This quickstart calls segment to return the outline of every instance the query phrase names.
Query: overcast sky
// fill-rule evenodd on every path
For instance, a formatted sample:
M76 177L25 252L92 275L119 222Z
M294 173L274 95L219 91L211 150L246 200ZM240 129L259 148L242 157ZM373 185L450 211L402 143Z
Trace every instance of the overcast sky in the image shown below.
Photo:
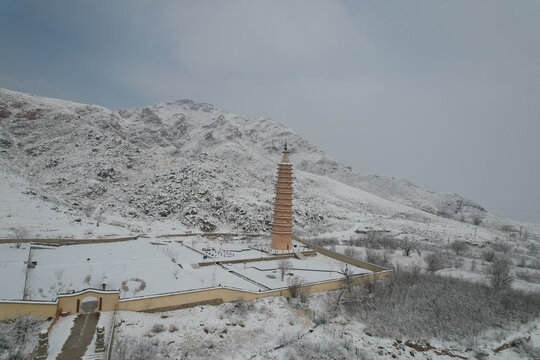
M272 117L284 123L341 162L348 164L360 172L402 176L427 189L460 193L495 212L516 218L540 221L540 1L319 1L315 0L299 1L39 1L1 0L0 5L0 87L81 102L98 104L114 109L148 105L155 102L188 98L213 104L222 109L236 113Z

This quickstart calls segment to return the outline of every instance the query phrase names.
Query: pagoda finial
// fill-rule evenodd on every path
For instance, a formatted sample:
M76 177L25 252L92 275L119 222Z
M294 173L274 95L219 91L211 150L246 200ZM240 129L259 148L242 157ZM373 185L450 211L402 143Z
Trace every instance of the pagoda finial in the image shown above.
M288 152L288 146L287 141L285 141L284 148L284 152Z

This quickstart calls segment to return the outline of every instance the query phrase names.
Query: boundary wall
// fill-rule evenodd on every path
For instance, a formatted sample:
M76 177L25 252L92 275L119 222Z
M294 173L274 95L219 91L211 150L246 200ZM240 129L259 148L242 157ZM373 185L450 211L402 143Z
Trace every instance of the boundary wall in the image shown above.
M127 241L136 240L144 235L137 235L139 236L134 236L114 238L93 238L95 239L88 238L82 239L60 238L31 238L25 239L3 238L0 239L0 244L11 243L26 243L47 244L70 245L81 244L85 244L106 243Z
M342 254L328 250L322 247L317 246L309 242L302 240L297 237L293 235L293 239L303 244L321 254L338 260L355 266L369 270L375 272L379 272L388 270L386 268L352 258Z
M253 292L229 287L219 287L217 288L196 289L188 291L177 292L134 298L120 299L118 290L85 289L76 293L66 294L60 294L56 300L51 302L35 301L0 301L0 321L22 316L39 316L45 319L53 317L60 312L70 312L74 314L82 312L79 305L85 297L93 297L99 300L99 311L114 311L118 310L135 311L164 311L206 304L217 304L240 300L249 301L259 298L273 296L291 296L291 291L288 287L257 292ZM335 252L330 251L293 236L294 240L302 243L313 250L322 254L346 263L372 271L372 273L356 275L351 278L351 286L388 276L391 270L355 259ZM345 279L340 279L300 285L298 292L313 293L341 289L345 284Z
M274 296L279 296L292 297L291 291L289 287L258 292L253 292L225 287L190 291L137 298L121 299L118 305L118 310L137 311L141 312L164 311L209 304L216 305L225 302L229 302L241 300L246 301L250 301L258 298ZM302 285L298 288L298 292L313 293L341 289L344 285L344 279ZM389 275L391 271L387 270L376 273L356 275L352 279L352 285L356 285L367 282Z

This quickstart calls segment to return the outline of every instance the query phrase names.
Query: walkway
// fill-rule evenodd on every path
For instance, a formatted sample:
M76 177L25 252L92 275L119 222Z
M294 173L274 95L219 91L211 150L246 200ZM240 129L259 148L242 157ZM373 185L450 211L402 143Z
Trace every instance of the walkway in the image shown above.
M81 359L86 351L87 348L92 341L96 329L100 314L96 312L97 313L81 314L76 318L69 337L66 341L60 353L56 359L59 360L70 360Z

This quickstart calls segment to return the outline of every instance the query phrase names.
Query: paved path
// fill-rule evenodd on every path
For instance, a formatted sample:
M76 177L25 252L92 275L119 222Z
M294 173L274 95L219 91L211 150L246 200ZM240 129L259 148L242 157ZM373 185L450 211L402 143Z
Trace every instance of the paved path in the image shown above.
M66 341L60 353L56 359L59 360L74 360L82 358L88 346L92 341L97 325L99 319L100 313L91 313L89 314L80 314L75 320L70 335Z

